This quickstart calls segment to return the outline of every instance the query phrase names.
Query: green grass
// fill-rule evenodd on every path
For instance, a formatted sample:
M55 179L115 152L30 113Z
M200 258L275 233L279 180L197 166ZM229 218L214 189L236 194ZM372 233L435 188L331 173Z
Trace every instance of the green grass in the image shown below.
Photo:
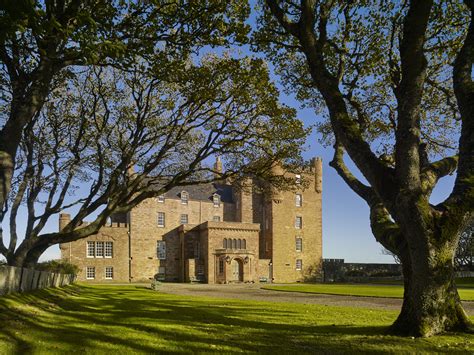
M377 285L355 284L292 284L294 285L272 286L266 286L262 288L267 289L280 291L295 292L314 293L340 295L363 296L393 298L403 298L403 286L399 285ZM462 300L474 301L474 289L468 288L463 288L459 287L458 291Z
M397 312L357 308L283 303L275 303L169 295L136 286L88 286L80 285L57 289L43 290L28 294L0 297L0 354L89 353L225 352L304 353L323 352L327 353L434 352L456 351L461 353L474 350L474 335L451 334L425 339L413 339L385 335L386 329L396 318Z

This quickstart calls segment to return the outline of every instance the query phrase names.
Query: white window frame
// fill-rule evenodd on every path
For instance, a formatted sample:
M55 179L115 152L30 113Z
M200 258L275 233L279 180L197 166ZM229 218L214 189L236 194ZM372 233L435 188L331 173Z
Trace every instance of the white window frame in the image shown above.
M91 280L95 279L95 267L87 266L86 269L86 278L87 280Z
M301 174L295 174L295 180L296 184L299 184L297 185L301 184Z
M296 259L296 263L295 264L296 270L302 270L303 264L303 263L302 259Z
M112 266L109 266L105 267L105 279L108 279L109 280L114 278L114 271Z
M180 195L181 199L181 204L187 205L189 201L189 196L188 192L184 191L182 191Z
M295 242L295 248L297 252L302 252L303 250L303 238L299 237L296 237Z
M95 257L98 258L103 258L105 255L105 249L104 242L102 241L96 241L95 244Z
M166 260L166 241L160 240L157 241L156 251L157 259L160 260Z
M295 221L295 228L298 229L302 229L303 225L303 221L302 216L296 216Z
M213 216L213 222L220 222L221 220L220 216Z
M302 207L303 199L303 198L302 194L298 193L296 194L295 195L295 206L298 207Z
M86 246L86 257L89 258L94 258L95 256L95 242L93 241L87 241Z
M157 223L158 227L165 227L166 219L165 212L158 212L157 221Z
M166 195L162 194L158 196L157 201L160 203L164 203L165 201L165 196Z
M106 241L104 244L104 257L107 258L113 258L113 242L111 241Z
M213 206L216 208L220 207L221 199L219 194L214 194L213 197Z
M180 224L187 224L189 223L189 219L188 214L181 214L180 219Z

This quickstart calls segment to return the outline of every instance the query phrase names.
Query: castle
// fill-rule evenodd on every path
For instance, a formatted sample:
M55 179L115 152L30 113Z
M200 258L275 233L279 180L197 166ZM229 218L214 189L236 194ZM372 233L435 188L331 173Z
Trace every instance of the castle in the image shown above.
M297 191L263 191L260 180L246 179L244 188L225 182L174 188L159 197L145 200L126 215L115 215L96 235L60 245L62 259L79 266L78 279L82 281L97 281L133 282L148 281L153 278L166 281L185 282L197 281L211 283L254 282L297 282L320 272L322 257L322 160L315 157L300 175L287 172L278 167L275 173L296 179ZM59 219L59 229L63 228L70 221L70 215L63 213ZM216 171L222 171L222 164L218 158L214 166ZM308 183L300 184L301 178Z

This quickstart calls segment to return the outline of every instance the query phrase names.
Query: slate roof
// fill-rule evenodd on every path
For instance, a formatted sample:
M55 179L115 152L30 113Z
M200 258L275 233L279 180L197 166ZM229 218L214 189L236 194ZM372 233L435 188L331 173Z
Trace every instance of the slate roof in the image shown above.
M166 199L179 199L182 197L180 195L182 191L188 192L190 201L191 200L212 201L213 197L215 193L219 194L222 202L229 203L233 203L232 194L232 186L228 185L213 183L196 185L182 186L178 186L173 188L169 191L164 194Z

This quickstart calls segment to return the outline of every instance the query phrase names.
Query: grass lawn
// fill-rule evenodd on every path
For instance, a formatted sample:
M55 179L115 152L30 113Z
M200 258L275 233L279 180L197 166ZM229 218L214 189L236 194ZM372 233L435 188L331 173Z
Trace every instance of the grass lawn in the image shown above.
M403 298L403 286L399 285L377 285L355 284L290 284L292 285L274 286L265 286L264 289L293 292L318 293L340 295L365 296L395 298ZM458 291L462 300L474 301L474 288L465 288L459 287Z
M168 295L136 286L89 286L80 285L57 289L43 290L28 294L0 297L0 353L29 353L111 353L202 352L243 352L306 353L323 352L327 353L436 352L456 351L462 353L474 351L474 335L451 334L425 339L403 338L385 335L386 327L395 320L397 312L355 308L283 303L276 303Z

